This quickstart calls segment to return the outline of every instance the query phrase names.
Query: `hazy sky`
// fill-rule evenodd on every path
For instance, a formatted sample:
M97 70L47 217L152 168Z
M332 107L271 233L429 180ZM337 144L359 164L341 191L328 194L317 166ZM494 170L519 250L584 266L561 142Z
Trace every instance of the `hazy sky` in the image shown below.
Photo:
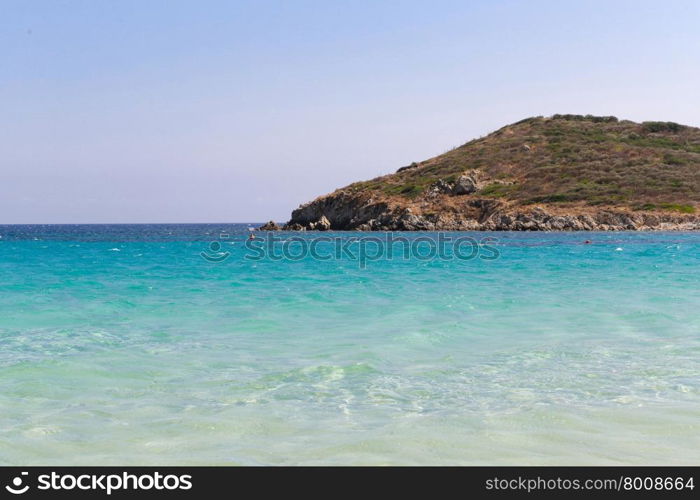
M638 121L660 119L700 126L700 2L694 1L370 1L118 1L0 0L0 223L167 222L284 221L299 204L354 181L371 178L437 154L523 117L556 113L609 114Z

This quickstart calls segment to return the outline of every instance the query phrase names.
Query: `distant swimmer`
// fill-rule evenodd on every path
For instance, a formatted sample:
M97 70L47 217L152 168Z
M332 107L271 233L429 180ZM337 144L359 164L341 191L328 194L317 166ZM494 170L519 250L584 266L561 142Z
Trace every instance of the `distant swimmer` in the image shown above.
M254 240L256 239L255 234L251 232L249 236L248 240Z
M584 244L590 244L593 242L590 240L586 240L585 239Z

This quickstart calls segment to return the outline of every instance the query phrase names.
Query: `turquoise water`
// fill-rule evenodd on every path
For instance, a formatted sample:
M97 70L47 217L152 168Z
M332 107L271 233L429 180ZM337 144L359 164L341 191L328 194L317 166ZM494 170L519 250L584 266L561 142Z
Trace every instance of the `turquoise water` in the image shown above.
M362 269L354 260L244 260L246 226L0 226L0 464L698 464L700 456L700 233L495 234L500 258L493 260L377 260ZM230 234L220 250L232 253L222 264L209 263L199 255L222 230Z

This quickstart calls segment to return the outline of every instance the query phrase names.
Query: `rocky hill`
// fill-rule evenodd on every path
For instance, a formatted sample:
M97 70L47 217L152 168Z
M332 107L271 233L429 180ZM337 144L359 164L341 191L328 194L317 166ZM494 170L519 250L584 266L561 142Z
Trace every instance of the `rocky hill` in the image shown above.
M293 230L674 230L700 230L700 215L695 213L700 205L700 129L669 122L633 122L610 117L555 115L551 117L532 117L504 127L484 137L473 140L442 155L399 168L395 173L350 185L296 208L284 229ZM261 229L279 229L273 224L268 224Z

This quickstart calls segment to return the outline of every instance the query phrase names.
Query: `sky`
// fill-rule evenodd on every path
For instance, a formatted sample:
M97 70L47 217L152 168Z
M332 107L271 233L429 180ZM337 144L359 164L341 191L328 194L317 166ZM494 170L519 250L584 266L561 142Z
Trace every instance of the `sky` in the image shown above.
M436 155L523 118L558 113L612 115L637 121L663 119L700 127L700 1L401 1L316 1L0 0L0 223L262 222L267 220L286 221L297 206L352 182L372 178Z

